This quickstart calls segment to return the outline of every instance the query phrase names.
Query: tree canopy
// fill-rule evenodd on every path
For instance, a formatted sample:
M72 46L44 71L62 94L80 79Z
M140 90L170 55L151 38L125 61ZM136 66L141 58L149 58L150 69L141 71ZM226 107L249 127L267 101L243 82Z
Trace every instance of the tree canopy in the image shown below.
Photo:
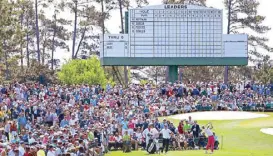
M58 72L58 79L64 84L72 85L73 84L87 84L91 85L96 84L100 84L104 87L108 82L108 81L104 72L103 68L101 67L100 62L96 56L94 56L90 58L85 60L79 59L71 60L67 63L62 66L60 72Z

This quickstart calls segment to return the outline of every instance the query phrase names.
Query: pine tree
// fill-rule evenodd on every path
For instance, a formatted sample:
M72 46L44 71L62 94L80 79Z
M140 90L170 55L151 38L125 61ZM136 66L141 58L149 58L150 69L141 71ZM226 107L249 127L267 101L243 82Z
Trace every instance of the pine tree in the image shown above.
M68 47L66 40L67 42L70 38L70 34L66 26L70 26L71 25L71 21L65 19L60 17L60 12L64 11L65 7L65 3L64 1L54 0L50 0L52 1L48 4L50 8L55 11L51 18L48 18L43 15L41 15L41 19L43 26L43 31L42 31L46 36L44 39L42 60L43 64L45 63L46 59L49 59L47 63L51 66L51 70L53 70L54 66L58 66L58 63L61 61L58 59L54 59L54 54L56 49L64 49L69 52L69 45ZM51 54L46 52L48 52L51 51Z
M260 47L261 48L266 51L268 52L272 52L273 50L267 43L269 41L267 37L262 36L272 29L270 27L263 24L264 21L266 17L264 16L259 15L257 10L260 4L257 0L225 0L224 3L227 10L231 9L230 10L230 33L233 34L242 33L246 33L250 31L252 33L248 33L249 37L248 37L250 60L253 61L259 59L263 60L263 54L258 51Z
M258 7L260 3L256 0L226 0L224 1L225 7L228 11L228 32L226 33L230 34L245 33L250 31L252 33L248 33L249 37L248 36L249 52L249 60L254 62L258 60L263 60L264 56L261 52L260 54L259 50L262 49L268 52L272 52L273 50L272 48L267 45L268 40L269 39L263 36L263 35L267 33L271 28L267 26L263 25L264 19L265 21L265 16L262 16L258 14ZM227 83L228 79L229 71L229 67L226 67L224 77L225 83Z
M0 59L5 63L5 78L8 79L10 78L10 66L9 64L10 56L11 54L14 58L16 54L16 53L20 51L20 47L17 46L21 43L20 42L17 38L21 38L22 32L20 28L20 16L21 12L19 4L12 1L5 0L1 0L0 3L0 10L1 14L0 23L0 52L1 58L5 58L4 59Z
M74 19L73 23L74 23L73 33L72 54L72 59L74 59L78 58L79 53L86 55L92 54L97 51L98 51L99 37L98 33L96 33L96 29L99 24L100 15L98 11L93 4L91 0L73 0L66 2L66 3L68 7L74 15ZM77 41L78 39L78 43L77 45Z

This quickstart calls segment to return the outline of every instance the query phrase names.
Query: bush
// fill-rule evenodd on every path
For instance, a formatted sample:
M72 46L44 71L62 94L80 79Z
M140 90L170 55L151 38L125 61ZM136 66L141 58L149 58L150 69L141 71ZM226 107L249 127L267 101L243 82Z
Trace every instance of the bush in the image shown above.
M100 62L96 56L90 58L85 60L81 60L77 59L78 60L72 60L68 61L68 63L63 65L61 69L58 73L58 80L64 84L72 85L73 84L90 84L88 85L96 84L100 84L104 87L108 81L105 74L103 69L100 64ZM112 83L111 81L110 79L110 83Z

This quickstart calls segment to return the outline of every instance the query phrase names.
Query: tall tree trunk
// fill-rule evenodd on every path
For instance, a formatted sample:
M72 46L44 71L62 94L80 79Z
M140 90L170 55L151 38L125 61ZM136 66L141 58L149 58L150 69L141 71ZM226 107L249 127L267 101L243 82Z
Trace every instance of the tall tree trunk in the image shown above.
M29 45L29 34L28 30L29 26L29 18L27 18L27 26L26 41L26 50L27 64L28 69L30 65L30 60Z
M119 7L120 13L121 27L121 32L123 35L124 32L124 28L123 17L122 2L123 1L119 0ZM124 77L125 83L124 81L126 88L128 85L128 73L127 66L124 66Z
M74 58L77 58L78 53L80 49L81 45L86 33L87 29L87 28L85 25L84 31L82 33L80 41L77 48L76 52L74 56Z
M105 28L105 20L104 5L104 0L101 0L101 6L102 18L101 16L102 20L102 42L103 40L102 45L102 50L103 54L101 54L99 55L104 57L104 40ZM105 66L103 66L104 72L105 70ZM113 77L114 79L114 74Z
M47 36L46 38L47 33L45 32L44 36L44 40L42 50L42 65L44 65L45 61L46 57L45 59L46 55L46 50L47 40Z
M39 65L41 61L40 54L40 44L39 46L40 42L39 36L40 38L39 30L38 15L38 0L35 0L35 11L36 25L36 33L37 47L37 53L38 61Z
M102 41L103 39L102 46L103 52L102 56L104 56L104 41L105 27L105 20L104 5L104 0L101 0L101 4L102 18Z
M56 21L56 12L54 15L54 22L55 22L54 26L55 24L54 29L52 41L52 45L51 58L51 69L53 72L54 68L54 57L55 43L56 30L57 26Z
M20 54L21 68L22 72L23 70L23 61L24 57L23 52L23 37L21 34L20 41ZM23 20L24 14L22 13L20 17L20 25L22 31L23 28Z
M73 37L72 52L72 59L76 58L75 57L74 55L75 53L75 47L76 41L77 27L77 14L78 0L75 0L74 17L75 15L74 20L74 28Z
M5 68L6 66L5 75L5 79L8 80L9 78L9 70L8 66L9 68L8 64L8 60L7 47L5 39L3 42L3 46L5 61Z
M46 50L45 45L43 45L42 52L42 65L44 65L45 61L45 48Z
M229 7L228 12L228 23L227 30L227 34L230 34L230 29L231 15L231 8L232 0L229 0L229 4L227 5L229 5L228 9ZM224 77L224 83L227 84L228 82L228 73L229 67L227 66L225 66Z

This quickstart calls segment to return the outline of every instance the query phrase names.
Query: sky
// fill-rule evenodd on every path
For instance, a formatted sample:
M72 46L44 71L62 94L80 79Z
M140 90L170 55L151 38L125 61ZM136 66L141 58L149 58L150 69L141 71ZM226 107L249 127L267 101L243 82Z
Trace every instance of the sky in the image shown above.
M266 16L266 18L264 22L264 24L273 28L273 10L272 8L273 4L273 0L259 0L260 4L259 8L258 9L258 14L263 15L261 16ZM120 21L119 10L114 10L116 11L111 11L111 19L107 21L106 22L105 24L107 28L110 32L112 34L118 34L120 31ZM223 0L207 0L207 6L215 8L224 10L224 16L223 33L226 34L227 30L227 12L224 8ZM71 58L71 52L58 52L60 53L56 53L56 57L61 60L61 63L64 63L65 58L66 60ZM273 46L273 30L272 30L266 34L265 33L265 37L267 37L270 39L269 44L272 48ZM162 4L162 0L147 0L149 1L149 5L157 5ZM269 56L273 57L273 53ZM72 40L70 44L69 42L70 46L72 44ZM71 17L72 19L70 20L73 20L73 18Z

